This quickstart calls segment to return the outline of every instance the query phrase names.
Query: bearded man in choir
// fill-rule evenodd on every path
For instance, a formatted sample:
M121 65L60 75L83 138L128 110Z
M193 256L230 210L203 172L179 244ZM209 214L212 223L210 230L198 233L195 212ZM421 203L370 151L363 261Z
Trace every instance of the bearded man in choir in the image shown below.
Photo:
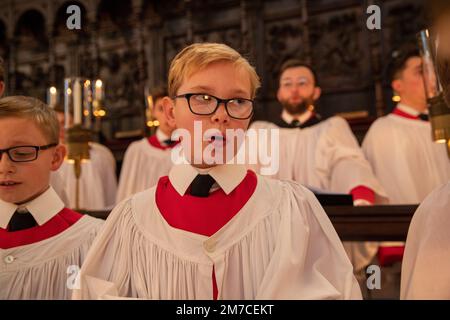
M314 104L320 98L321 90L316 83L317 76L312 67L298 60L293 59L285 62L281 68L280 73L279 88L276 95L283 108L281 118L275 120L273 124L261 121L254 122L250 128L259 129L263 128L274 129L280 129L279 149L280 155L280 170L274 177L297 181L307 186L325 191L352 194L355 204L372 204L377 200L383 201L385 195L384 191L374 176L370 165L365 158L354 135L346 121L339 117L333 117L324 121L315 111Z
M260 121L254 122L250 128L258 130L262 129L279 130L279 171L273 177L281 179L293 180L313 189L318 189L325 192L333 192L353 195L353 205L367 205L386 202L386 194L374 174L346 120L336 116L324 120L316 111L314 106L321 95L321 90L318 84L316 71L310 66L297 59L285 61L280 70L279 85L277 93L278 100L283 107L282 116L271 123ZM364 268L372 261L377 251L377 245L370 243L350 243L345 243L346 250L355 268L355 274L359 275L362 282L365 278ZM263 165L258 165L256 170L260 169Z

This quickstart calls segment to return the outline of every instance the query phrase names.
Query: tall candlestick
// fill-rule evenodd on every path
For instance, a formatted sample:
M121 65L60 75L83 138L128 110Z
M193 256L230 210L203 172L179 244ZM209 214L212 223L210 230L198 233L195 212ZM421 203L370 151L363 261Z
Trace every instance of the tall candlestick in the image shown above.
M57 89L54 87L50 87L48 91L48 105L52 108L54 108L57 102Z
M91 109L92 103L92 93L91 82L90 80L86 80L84 84L84 109L83 113L85 121L85 126L87 129L91 129L92 124L91 123L91 119L92 107Z
M102 82L99 78L95 83L95 99L99 101L102 100L103 100L103 90L102 86L103 86Z
M76 125L80 125L81 124L82 114L82 107L81 94L82 94L81 90L81 86L79 80L80 79L75 79L74 87L73 91L74 113L74 124Z

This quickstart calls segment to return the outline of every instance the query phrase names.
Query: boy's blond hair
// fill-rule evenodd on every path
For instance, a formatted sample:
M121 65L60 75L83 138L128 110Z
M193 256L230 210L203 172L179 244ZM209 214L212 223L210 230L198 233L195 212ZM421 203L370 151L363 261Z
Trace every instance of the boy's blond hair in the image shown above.
M252 98L256 96L257 89L260 87L260 80L255 70L245 58L241 56L238 52L225 44L217 43L195 43L188 46L176 55L170 66L168 80L168 90L169 96L173 97L177 95L177 92L184 80L193 74L203 69L212 63L225 61L233 64L238 67L244 68L248 73L250 81Z
M38 127L47 139L49 143L58 143L59 139L59 123L55 112L43 102L33 97L21 96L8 96L10 97L0 98L0 119L9 117L20 118L24 118L32 120Z

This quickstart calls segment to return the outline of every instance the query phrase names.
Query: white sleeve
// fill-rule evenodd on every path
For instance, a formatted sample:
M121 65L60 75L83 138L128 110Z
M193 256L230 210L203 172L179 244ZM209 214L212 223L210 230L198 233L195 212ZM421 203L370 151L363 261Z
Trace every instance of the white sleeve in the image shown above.
M318 169L330 172L330 190L337 192L348 193L354 188L361 185L365 186L373 190L377 196L378 202L386 202L387 198L386 193L374 174L370 164L365 157L360 147L347 122L343 118L335 117L329 120L329 127L321 136L317 146L317 155L316 157Z
M293 182L285 182L287 199L283 199L280 209L289 219L283 219L272 260L257 296L257 299L361 299L361 292L357 281L353 274L353 268L348 258L341 242L328 217L313 194L303 186Z
M401 299L450 299L450 215L450 182L445 185L437 189L433 192L424 200L415 213L409 227L404 256L402 264L401 281Z
M119 297L117 283L127 290L130 277L129 270L126 265L128 261L117 256L121 242L121 233L127 232L126 226L120 223L121 217L131 209L131 198L117 205L111 213L93 243L84 262L79 274L79 288L73 291L72 299L78 300L101 299L105 299L112 296ZM121 294L121 296L127 296L127 294Z

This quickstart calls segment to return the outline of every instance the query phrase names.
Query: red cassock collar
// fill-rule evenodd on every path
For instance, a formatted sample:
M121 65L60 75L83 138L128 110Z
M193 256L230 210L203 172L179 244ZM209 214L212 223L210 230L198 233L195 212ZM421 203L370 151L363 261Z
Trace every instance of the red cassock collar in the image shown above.
M175 228L207 236L211 236L218 231L234 217L243 207L248 201L255 191L257 183L257 179L256 174L248 169L247 174L243 180L232 192L227 195L222 189L215 190L208 197L204 198L192 196L187 193L182 196L175 190L167 176L161 178L158 183L155 196L157 207L168 224ZM213 267L212 277L213 289L213 299L217 301L218 291L214 269Z
M59 234L77 222L83 215L67 208L64 208L57 214L43 225L34 227L27 229L11 232L10 232L5 229L0 228L0 249L8 249L30 244L45 240Z
M398 116L406 118L415 120L419 120L419 118L418 116L414 116L403 111L398 108L395 108L392 112L392 114L398 115Z
M170 146L166 146L161 144L157 138L157 136L155 135L153 135L148 138L148 140L149 144L154 147L159 149L164 150L170 149L177 145L180 142L177 142Z

